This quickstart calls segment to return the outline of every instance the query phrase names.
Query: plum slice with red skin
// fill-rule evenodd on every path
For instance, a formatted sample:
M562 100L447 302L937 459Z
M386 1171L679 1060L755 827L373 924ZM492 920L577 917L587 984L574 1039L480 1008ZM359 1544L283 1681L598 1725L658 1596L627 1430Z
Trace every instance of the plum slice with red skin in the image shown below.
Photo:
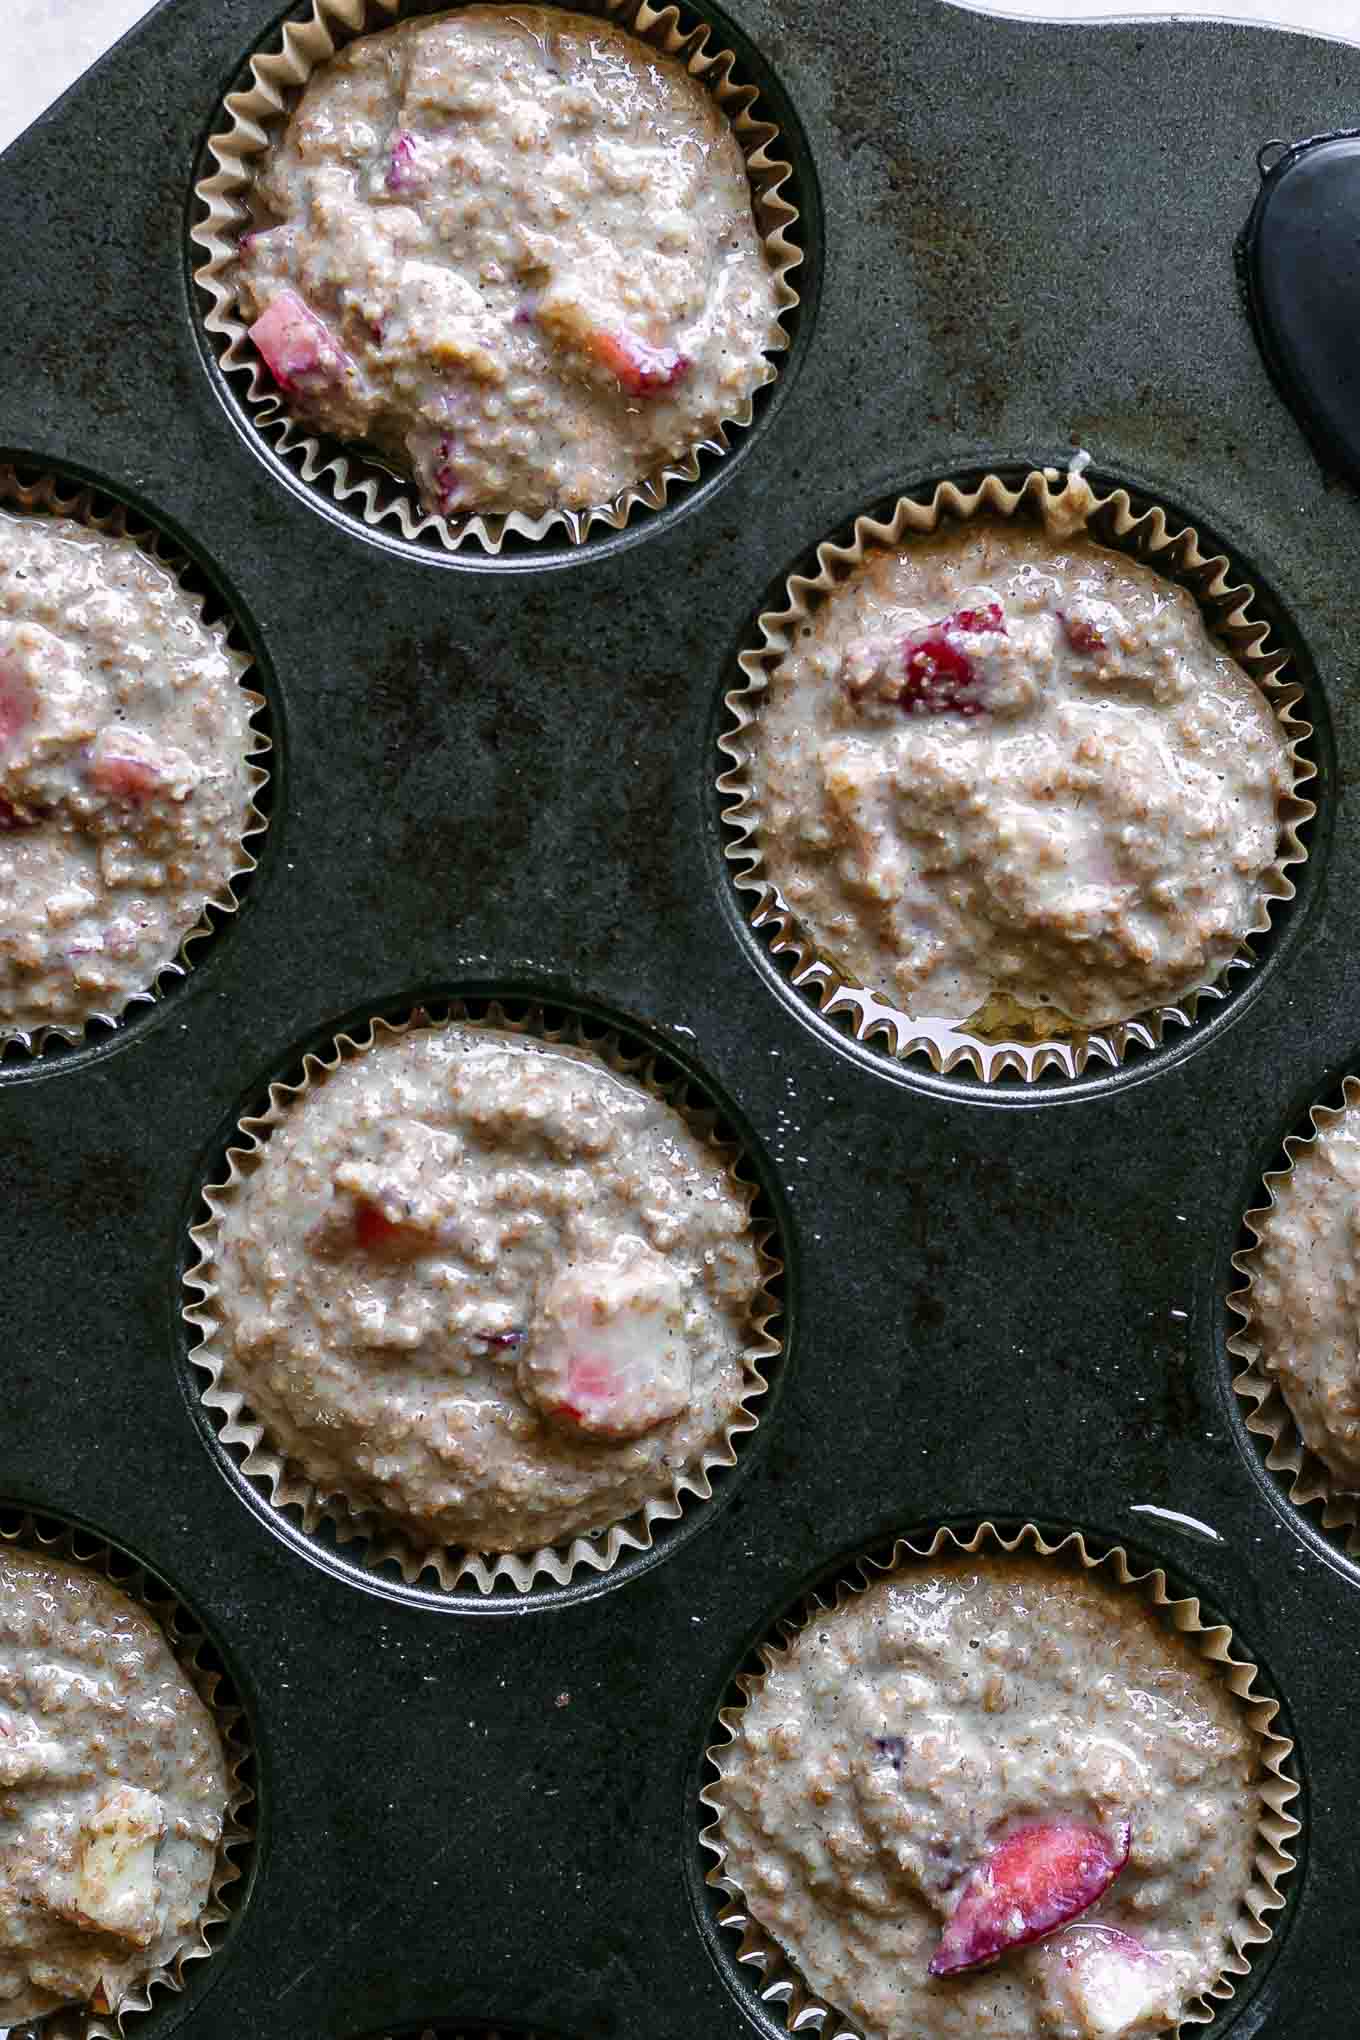
M416 172L416 147L414 138L409 132L399 131L394 137L385 180L385 187L389 193L395 193L408 187L414 180Z
M1080 615L1059 611L1058 618L1069 646L1078 653L1089 653L1105 649L1106 643L1104 635L1095 624Z
M653 345L625 330L589 328L584 336L587 350L595 360L614 376L627 394L633 396L656 396L676 386L685 377L692 365L691 358L674 348Z
M985 704L978 698L979 674L961 638L1007 634L1001 605L993 602L980 609L963 609L918 633L909 634L902 642L903 680L897 700L905 712L916 715L953 713L966 718L986 713Z
M0 754L7 752L24 730L35 719L36 705L32 680L17 657L0 655Z
M390 1219L378 1204L366 1198L360 1198L356 1204L354 1219L354 1239L362 1252L397 1258L409 1258L428 1250L433 1243L428 1233L417 1226Z
M996 1844L969 1874L928 1967L930 1975L945 1976L976 1968L1017 1947L1037 1941L1079 1917L1107 1891L1129 1860L1131 1825L1123 1820L1110 1831L1071 1821L1048 1821L1018 1827Z
M285 289L276 294L249 329L250 336L278 385L286 392L307 395L336 388L354 372L354 364L323 321L293 290Z
M107 751L95 758L89 769L90 783L100 792L139 804L150 798L163 787L162 776L151 760L134 755Z

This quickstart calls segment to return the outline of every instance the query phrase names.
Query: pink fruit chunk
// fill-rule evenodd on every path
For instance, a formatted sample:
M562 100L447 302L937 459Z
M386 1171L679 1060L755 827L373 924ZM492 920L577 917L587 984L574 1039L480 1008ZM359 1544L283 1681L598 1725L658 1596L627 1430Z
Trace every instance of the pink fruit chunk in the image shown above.
M407 131L399 131L394 137L385 180L386 189L391 193L405 189L414 181L416 172L416 149L414 137Z
M163 786L162 776L151 759L131 754L120 754L114 751L105 751L97 755L89 769L90 783L100 792L139 804L155 795Z
M9 751L16 740L34 719L36 706L32 680L17 657L0 655L0 755Z
M902 644L904 680L898 701L907 713L916 715L955 714L970 718L987 712L978 692L980 676L961 638L1007 634L1000 604L993 603L980 610L962 610L923 631L906 637Z
M428 1229L416 1224L390 1218L378 1202L362 1197L357 1200L354 1217L354 1240L362 1252L391 1259L410 1259L428 1250L438 1243Z
M278 385L287 392L305 395L332 390L354 373L354 364L324 323L291 289L278 292L248 331Z
M431 479L432 488L441 510L447 514L460 506L461 477L455 462L453 440L446 436L440 438L436 444Z
M1113 1834L1068 1820L1031 1824L1010 1833L969 1873L928 1968L931 1975L944 1976L981 1966L1015 1947L1037 1941L1085 1912L1110 1886L1128 1861L1132 1834L1127 1820L1119 1823Z
M685 1315L684 1284L664 1259L639 1240L622 1239L603 1260L575 1262L563 1271L541 1297L539 1319L520 1359L517 1376L522 1395L547 1419L578 1435L610 1441L640 1437L683 1412L690 1402L692 1361L682 1335Z
M587 337L587 347L592 356L616 378L625 392L633 396L655 396L675 387L692 367L691 358L673 348L653 346L630 332L591 328Z
M1069 612L1058 612L1058 617L1069 645L1075 652L1088 653L1104 649L1106 644L1105 636L1096 625L1087 619Z
M1175 1956L1151 1950L1135 1937L1102 1924L1072 1926L1054 1937L1043 1950L1045 1995L1091 2040L1129 2040L1133 2034L1162 2031L1176 2019L1180 1969Z

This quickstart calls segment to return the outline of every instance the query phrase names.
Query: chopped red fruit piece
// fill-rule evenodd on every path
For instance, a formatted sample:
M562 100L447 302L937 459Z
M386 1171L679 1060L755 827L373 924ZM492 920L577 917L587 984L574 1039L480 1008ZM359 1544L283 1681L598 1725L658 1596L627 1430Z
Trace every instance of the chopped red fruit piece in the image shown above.
M653 346L630 332L590 328L586 340L588 350L597 361L615 376L626 393L635 396L657 395L677 385L692 367L691 358L673 348Z
M604 1440L636 1439L685 1410L691 1391L691 1359L683 1340L684 1288L664 1259L639 1240L621 1239L605 1260L575 1263L552 1283L540 1300L540 1316L518 1365L520 1391L544 1416L579 1434Z
M1151 1950L1135 1937L1100 1923L1070 1927L1051 1939L1042 1952L1046 1997L1090 2040L1131 2040L1131 2036L1163 2031L1176 2020L1182 1968L1174 1954Z
M1060 611L1058 616L1069 646L1077 652L1088 653L1104 649L1106 644L1105 636L1096 625L1083 617Z
M1006 635L1003 611L1000 603L992 603L979 610L961 610L946 620L946 628L978 635L992 633Z
M448 436L438 439L430 481L440 508L445 514L458 508L461 485L461 478L454 461L454 442Z
M416 153L414 137L406 131L399 131L394 138L385 180L386 188L390 193L405 189L413 180L416 167Z
M139 803L153 796L162 786L161 774L150 760L136 755L105 751L96 756L89 769L90 782L100 792Z
M413 1228L389 1219L379 1206L366 1199L360 1199L357 1205L354 1224L356 1240L361 1250L368 1252L385 1252L408 1249L418 1237Z
M919 633L907 636L902 645L904 679L898 702L911 715L951 713L970 718L986 712L985 705L978 697L979 675L971 657L959 641L964 636L1007 635L1001 605L993 603L980 610L962 610Z
M336 387L352 374L354 365L325 324L294 291L286 289L276 295L248 331L278 385L286 391L305 395Z
M0 753L8 751L16 739L34 718L35 706L32 682L17 658L0 656Z
M969 1873L928 1968L931 1975L944 1976L977 1967L1015 1947L1037 1941L1086 1911L1108 1889L1128 1861L1131 1839L1130 1824L1122 1821L1112 1834L1068 1820L1028 1825L1009 1834Z

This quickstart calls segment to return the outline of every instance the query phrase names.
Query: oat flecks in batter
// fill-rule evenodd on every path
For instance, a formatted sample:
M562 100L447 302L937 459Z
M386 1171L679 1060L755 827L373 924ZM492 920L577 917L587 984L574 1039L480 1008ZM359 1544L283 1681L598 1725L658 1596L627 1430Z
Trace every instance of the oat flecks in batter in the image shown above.
M225 1765L216 1727L151 1616L106 1582L72 1564L2 1546L0 1554L0 2024L4 2028L67 2004L104 1999L115 2008L131 1987L184 1949L208 1900L227 1803Z
M807 1624L743 1708L735 1743L718 1754L722 1870L815 1991L878 2040L1100 2040L1164 2030L1221 1972L1250 1882L1260 1809L1254 1739L1241 1707L1209 1666L1128 1593L1033 1560L931 1562L889 1577ZM1117 1850L1127 1822L1129 1861L1074 1923L985 1967L932 1978L928 1968L969 1879L1006 1838L1047 1823L1110 1835Z
M342 439L367 441L415 477L426 508L446 515L601 507L713 435L773 372L764 354L779 343L777 286L754 219L747 167L722 109L681 64L610 24L545 7L474 7L360 38L314 74L256 186L257 229L242 240L239 296L258 348L297 414Z
M1110 1024L1175 1001L1225 968L1259 915L1261 879L1280 845L1280 803L1293 784L1287 741L1266 699L1247 674L1210 640L1193 597L1141 565L1079 536L1061 543L1026 529L983 523L871 556L813 614L778 667L750 738L764 867L815 946L850 978L915 1019L966 1023L992 1004L1033 1014L1039 1032Z
M106 536L68 518L0 513L0 1033L82 1025L94 1014L115 1015L172 961L209 900L222 900L242 862L251 795L249 702L226 650L171 574L128 539Z
M1251 1326L1265 1370L1276 1379L1303 1438L1349 1493L1360 1490L1360 1108L1349 1101L1337 1120L1294 1154L1292 1170L1275 1185L1276 1204L1258 1220L1260 1243L1253 1257L1250 1296Z
M502 1031L456 1024L385 1039L314 1085L271 1133L259 1164L223 1202L214 1238L223 1387L240 1390L273 1449L292 1459L318 1488L388 1512L424 1545L529 1551L612 1523L673 1491L674 1478L721 1444L751 1381L743 1364L760 1280L747 1206L721 1161L671 1108L585 1051Z

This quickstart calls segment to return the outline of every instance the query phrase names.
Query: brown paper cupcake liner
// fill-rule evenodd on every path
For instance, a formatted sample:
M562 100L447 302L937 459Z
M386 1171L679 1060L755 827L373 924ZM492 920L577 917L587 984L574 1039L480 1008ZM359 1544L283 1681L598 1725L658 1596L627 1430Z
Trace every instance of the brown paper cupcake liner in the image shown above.
M253 661L229 640L233 621L229 613L210 623L204 612L204 596L183 578L194 571L190 559L177 551L159 530L140 521L133 510L99 490L42 473L26 479L28 471L0 461L0 508L70 518L105 536L128 539L171 575L198 611L201 622L232 669L251 712L248 760L258 760L272 751L272 744L257 720L268 707L265 696L244 683ZM92 1011L82 1024L55 1023L30 1030L10 1028L0 1018L0 1056L13 1047L37 1056L57 1043L75 1047L90 1038L92 1029L115 1030L132 1010L157 1003L171 983L186 976L194 963L189 951L215 932L212 914L231 915L239 909L238 884L257 868L257 857L245 845L268 827L257 801L269 778L269 771L253 761L247 767L250 798L237 861L218 890L204 900L200 917L182 938L174 957L159 967L150 984L110 1011Z
M1287 1810L1300 1788L1285 1768L1294 1745L1273 1727L1279 1703L1253 1691L1259 1668L1233 1655L1231 1630L1226 1624L1202 1622L1198 1598L1173 1598L1162 1568L1136 1572L1122 1546L1093 1554L1082 1531L1073 1530L1053 1542L1032 1522L1009 1535L986 1520L969 1536L942 1526L925 1543L899 1538L887 1559L861 1558L838 1581L813 1593L774 1626L773 1637L757 1650L767 1674L783 1661L797 1635L817 1616L837 1611L889 1573L944 1557L1035 1555L1101 1576L1106 1584L1135 1590L1167 1626L1188 1638L1200 1656L1220 1670L1261 1742L1261 1805L1254 1881L1246 1895L1222 1972L1205 1997L1193 2000L1174 2031L1209 2022L1221 2004L1236 1996L1235 1980L1249 1975L1250 1953L1273 1937L1264 1915L1284 1907L1279 1883L1297 1864L1287 1845L1300 1831L1300 1821ZM718 1914L718 1925L739 1938L734 1961L751 1967L758 1979L750 1985L764 2004L777 2007L790 2033L818 2028L824 2040L862 2040L859 2027L809 1987L784 1949L749 1913L739 1887L725 1873L726 1850L721 1835L722 1791L741 1726L742 1708L724 1706L717 1717L726 1737L706 1750L707 1764L719 1775L704 1786L699 1800L718 1817L699 1834L702 1845L718 1859L705 1881L729 1900ZM761 1684L763 1675L741 1674L736 1681L746 1701Z
M87 2006L67 2006L6 2029L6 2040L127 2040L141 2022L125 2027L129 2015L148 2013L156 1997L185 1991L185 1965L214 1955L221 1930L237 1910L244 1894L232 1891L244 1874L234 1855L248 1850L255 1841L254 1790L248 1778L254 1754L245 1713L222 1693L223 1676L202 1659L211 1644L189 1614L156 1577L93 1533L23 1507L0 1505L0 1539L6 1544L71 1563L103 1579L149 1613L163 1632L176 1658L214 1720L222 1746L228 1795L222 1835L207 1903L171 1963L155 1968L106 2013Z
M724 826L733 834L724 848L745 917L787 968L790 983L824 1016L844 1027L854 1039L898 1059L923 1055L939 1075L967 1074L989 1084L1004 1078L1078 1077L1091 1066L1117 1069L1133 1049L1155 1050L1170 1029L1192 1027L1203 1002L1222 998L1225 979L1256 961L1250 938L1267 933L1274 904L1295 897L1288 869L1308 856L1298 832L1317 810L1299 791L1317 769L1302 750L1313 728L1297 711L1305 690L1280 678L1289 654L1268 644L1269 624L1251 612L1257 595L1222 554L1206 555L1194 528L1172 529L1163 508L1136 510L1125 488L1097 496L1083 477L1084 456L1066 472L1032 470L1015 489L994 473L969 490L944 481L927 501L900 497L887 520L858 516L849 543L823 542L816 550L816 575L793 574L786 583L787 605L758 616L761 643L738 657L746 684L725 694L728 723L718 742L728 764L717 780ZM1034 521L1058 541L1082 533L1161 572L1194 595L1212 635L1260 687L1282 728L1293 770L1291 791L1281 804L1278 854L1261 879L1256 912L1235 959L1180 1000L1111 1026L1031 1040L985 1037L964 1025L917 1020L846 974L814 945L764 866L759 800L749 776L751 731L774 672L809 613L846 580L872 550L889 549L979 516Z
M1265 1466L1279 1477L1289 1501L1300 1510L1317 1510L1320 1525L1351 1559L1360 1561L1360 1493L1347 1490L1326 1463L1306 1444L1288 1402L1263 1357L1252 1296L1263 1225L1278 1202L1278 1192L1289 1180L1296 1160L1350 1112L1360 1108L1360 1080L1348 1075L1342 1084L1343 1107L1314 1104L1308 1114L1313 1131L1308 1135L1288 1135L1284 1143L1287 1160L1283 1167L1267 1172L1263 1179L1267 1202L1246 1212L1243 1222L1255 1244L1232 1255L1232 1267L1245 1278L1243 1287L1227 1296L1228 1307L1243 1321L1241 1329L1227 1337L1228 1352L1245 1364L1231 1384L1244 1405L1247 1430L1266 1442Z
M535 543L555 536L579 547L596 526L622 531L636 512L663 509L673 486L700 480L702 456L726 456L733 433L752 424L754 390L703 440L638 484L585 511L474 513L452 519L423 509L412 481L392 471L382 458L320 436L294 417L256 353L236 305L239 234L252 224L249 193L257 163L279 133L311 73L355 37L425 11L410 0L313 0L307 20L285 23L280 45L250 58L250 86L227 96L222 110L227 125L207 143L214 170L194 186L200 213L190 237L207 258L195 270L195 281L211 304L203 319L224 373L255 429L300 476L372 528L390 524L404 539L453 553L471 543L496 556L510 536ZM646 0L565 0L565 7L626 28L652 48L681 60L725 112L747 164L756 219L776 281L777 309L765 347L765 370L756 389L775 381L780 369L768 356L786 352L792 342L783 320L800 301L790 277L804 255L790 235L800 215L784 190L794 171L776 152L781 131L757 112L758 88L740 81L740 61L732 51L711 47L714 29L672 5L657 10Z
M421 1007L397 1024L377 1015L362 1029L337 1035L327 1055L305 1055L299 1083L271 1082L267 1111L238 1122L246 1145L227 1147L227 1176L204 1187L203 1199L213 1216L189 1229L200 1258L183 1279L199 1300L183 1309L183 1319L201 1335L187 1357L209 1379L200 1400L214 1414L221 1446L243 1451L239 1470L262 1488L275 1511L294 1513L309 1540L323 1522L366 1571L379 1575L395 1566L407 1588L430 1572L444 1594L469 1584L486 1597L499 1589L527 1597L536 1586L564 1588L580 1568L604 1575L624 1559L652 1550L658 1530L713 1496L712 1475L737 1464L739 1442L759 1426L752 1404L769 1390L766 1370L782 1353L782 1340L772 1331L782 1307L770 1287L783 1272L773 1224L752 1220L760 1283L751 1301L742 1365L745 1382L737 1413L695 1466L672 1471L670 1488L601 1530L580 1533L556 1545L511 1552L419 1544L401 1522L336 1490L320 1490L297 1464L276 1452L241 1392L226 1384L227 1358L215 1343L221 1324L215 1305L215 1228L223 1210L247 1174L258 1165L270 1133L312 1088L345 1061L415 1028L440 1027L451 1021L583 1049L679 1112L691 1130L726 1162L729 1181L749 1211L760 1191L744 1171L740 1146L722 1135L717 1105L693 1103L694 1082L682 1071L672 1078L656 1069L658 1051L629 1043L610 1026L570 1013L557 1025L533 1001L506 1001L528 1012L509 1014L500 1000L442 1000L437 1020Z

